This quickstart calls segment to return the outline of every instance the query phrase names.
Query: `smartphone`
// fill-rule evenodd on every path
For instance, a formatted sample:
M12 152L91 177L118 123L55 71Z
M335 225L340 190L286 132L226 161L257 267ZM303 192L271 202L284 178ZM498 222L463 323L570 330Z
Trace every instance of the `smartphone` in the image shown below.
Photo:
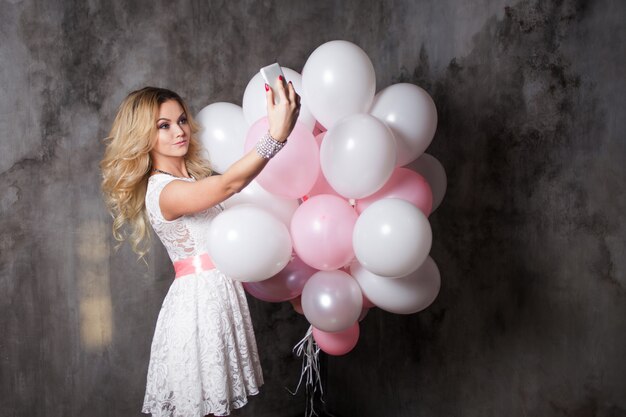
M262 68L261 68L260 72L265 81L272 89L274 96L274 103L278 105L280 97L277 92L278 83L280 82L278 78L280 76L282 76L285 83L287 82L280 66L278 63L275 63Z

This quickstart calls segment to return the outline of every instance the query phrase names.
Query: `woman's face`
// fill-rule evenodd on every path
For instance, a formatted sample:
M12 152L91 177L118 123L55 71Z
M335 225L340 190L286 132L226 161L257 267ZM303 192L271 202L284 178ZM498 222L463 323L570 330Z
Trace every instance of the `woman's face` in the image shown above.
M191 131L189 124L187 122L187 117L181 105L175 100L168 100L160 105L158 117L156 122L157 128L157 141L150 153L154 162L165 157L181 157L185 156L188 150Z

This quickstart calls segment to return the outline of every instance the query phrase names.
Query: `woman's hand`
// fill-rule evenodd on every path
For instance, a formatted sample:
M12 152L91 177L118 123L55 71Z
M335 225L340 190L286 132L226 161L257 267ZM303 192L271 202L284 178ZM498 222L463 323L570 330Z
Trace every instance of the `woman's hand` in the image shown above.
M280 142L284 142L290 134L294 127L300 111L300 97L295 91L292 83L290 81L285 87L285 82L282 78L278 84L277 92L280 99L278 104L274 104L274 91L266 85L267 112L270 127L269 130L271 136Z

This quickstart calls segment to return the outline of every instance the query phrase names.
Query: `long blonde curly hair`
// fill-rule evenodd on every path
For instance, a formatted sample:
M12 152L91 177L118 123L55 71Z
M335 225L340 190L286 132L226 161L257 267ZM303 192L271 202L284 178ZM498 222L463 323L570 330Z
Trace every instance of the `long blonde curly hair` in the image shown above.
M113 218L113 237L121 243L128 238L134 252L141 258L148 252L150 241L149 222L145 209L145 198L148 180L152 167L152 161L149 153L156 144L157 136L157 121L160 105L168 100L176 100L185 111L191 131L188 151L185 157L187 171L197 180L211 175L212 171L208 162L202 155L202 147L196 136L199 128L192 118L187 106L180 96L174 92L163 88L146 87L129 94L120 105L109 135L105 140L106 146L104 157L100 164L103 178L101 186L108 208Z

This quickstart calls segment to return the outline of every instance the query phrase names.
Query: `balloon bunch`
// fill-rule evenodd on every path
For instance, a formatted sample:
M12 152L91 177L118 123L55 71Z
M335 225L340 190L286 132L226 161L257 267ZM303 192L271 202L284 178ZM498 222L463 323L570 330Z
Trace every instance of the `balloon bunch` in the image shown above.
M411 84L402 83L389 86L375 95L375 75L373 65L363 50L347 41L331 41L320 46L308 58L301 75L289 68L282 69L302 98L299 119L285 147L247 188L224 203L226 209L213 220L210 230L210 253L218 269L240 282L251 295L269 302L289 301L313 326L313 337L322 350L333 355L347 354L359 339L359 323L373 306L397 314L416 313L431 304L439 292L440 276L436 263L429 256L432 234L428 217L441 202L446 189L446 175L440 162L424 152L432 140L436 129L437 113L433 100L423 89ZM264 82L259 73L250 80L244 94L242 107L227 103L214 103L204 108L197 117L203 128L201 138L216 171L223 172L253 146L267 130Z

